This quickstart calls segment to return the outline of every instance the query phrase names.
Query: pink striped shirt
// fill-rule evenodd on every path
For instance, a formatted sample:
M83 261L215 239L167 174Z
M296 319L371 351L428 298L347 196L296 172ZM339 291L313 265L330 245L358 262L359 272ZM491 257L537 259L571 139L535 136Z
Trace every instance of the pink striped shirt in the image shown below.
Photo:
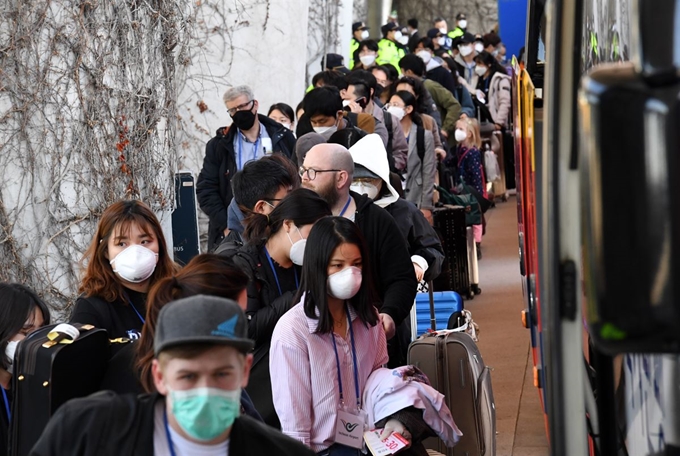
M356 404L351 341L348 334L346 339L338 335L324 334L314 334L319 320L307 318L303 310L304 295L302 301L281 317L273 333L270 352L270 372L274 405L281 422L283 432L309 446L316 452L322 451L334 443L338 407L340 402L337 368L332 339L335 335L340 362L342 382L345 404L351 406ZM378 322L375 327L365 326L357 316L353 308L348 306L354 334L358 368L359 390L361 396L367 380L373 371L387 363L388 359L385 334L382 325Z

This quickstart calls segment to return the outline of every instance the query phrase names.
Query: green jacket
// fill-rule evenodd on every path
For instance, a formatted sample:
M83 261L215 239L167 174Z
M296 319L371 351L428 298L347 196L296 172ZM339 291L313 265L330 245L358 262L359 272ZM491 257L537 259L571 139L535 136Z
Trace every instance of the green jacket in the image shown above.
M348 68L351 70L353 68L354 64L354 56L355 52L359 49L360 43L361 42L357 41L353 36L350 42L350 49L349 58L348 62L349 62Z
M379 47L378 54L376 61L377 65L392 64L399 71L399 61L406 54L404 50L396 45L392 40L384 38L379 41L378 46Z
M461 108L460 104L455 98L450 91L440 84L435 81L428 79L424 79L423 83L430 94L441 116L442 122L442 129L448 134L449 138L453 138L455 134L455 125L461 114Z

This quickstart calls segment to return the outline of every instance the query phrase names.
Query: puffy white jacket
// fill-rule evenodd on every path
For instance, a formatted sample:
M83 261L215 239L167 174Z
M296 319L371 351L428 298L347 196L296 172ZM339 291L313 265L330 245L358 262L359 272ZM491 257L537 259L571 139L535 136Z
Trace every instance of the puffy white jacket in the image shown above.
M404 366L394 369L379 368L371 373L365 385L363 396L364 411L368 414L368 426L373 426L379 421L403 409L411 406L423 410L423 418L425 422L444 442L448 447L452 447L459 441L462 434L454 422L451 413L444 401L444 396L429 385L420 382L406 373L413 366Z
M488 96L488 107L494 123L507 127L509 126L509 118L511 114L510 110L511 106L511 77L499 71L497 71L492 77L489 87Z

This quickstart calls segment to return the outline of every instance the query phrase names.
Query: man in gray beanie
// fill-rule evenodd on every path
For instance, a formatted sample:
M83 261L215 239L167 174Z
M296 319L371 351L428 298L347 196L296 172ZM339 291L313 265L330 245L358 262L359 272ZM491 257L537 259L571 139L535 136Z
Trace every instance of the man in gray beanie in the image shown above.
M247 416L240 416L240 390L247 385L253 358L251 353L254 343L248 338L247 319L236 302L219 297L199 295L172 302L163 307L159 315L154 343L155 357L152 368L155 385L158 393L138 396L128 395L117 396L109 391L70 401L59 408L30 454L35 455L162 455L175 456L201 454L208 455L274 454L281 455L315 455L308 447Z

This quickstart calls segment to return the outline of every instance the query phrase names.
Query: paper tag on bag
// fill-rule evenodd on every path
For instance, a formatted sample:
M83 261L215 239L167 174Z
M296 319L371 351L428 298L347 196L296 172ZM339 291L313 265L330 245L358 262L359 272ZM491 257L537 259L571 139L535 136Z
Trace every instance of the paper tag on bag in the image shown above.
M355 448L360 449L363 447L364 418L358 414L353 414L341 409L338 412L338 416L336 426L335 442Z
M373 430L364 433L364 439L368 448L374 456L381 456L394 454L407 446L409 442L399 433L392 433L384 442L380 438L381 430Z

